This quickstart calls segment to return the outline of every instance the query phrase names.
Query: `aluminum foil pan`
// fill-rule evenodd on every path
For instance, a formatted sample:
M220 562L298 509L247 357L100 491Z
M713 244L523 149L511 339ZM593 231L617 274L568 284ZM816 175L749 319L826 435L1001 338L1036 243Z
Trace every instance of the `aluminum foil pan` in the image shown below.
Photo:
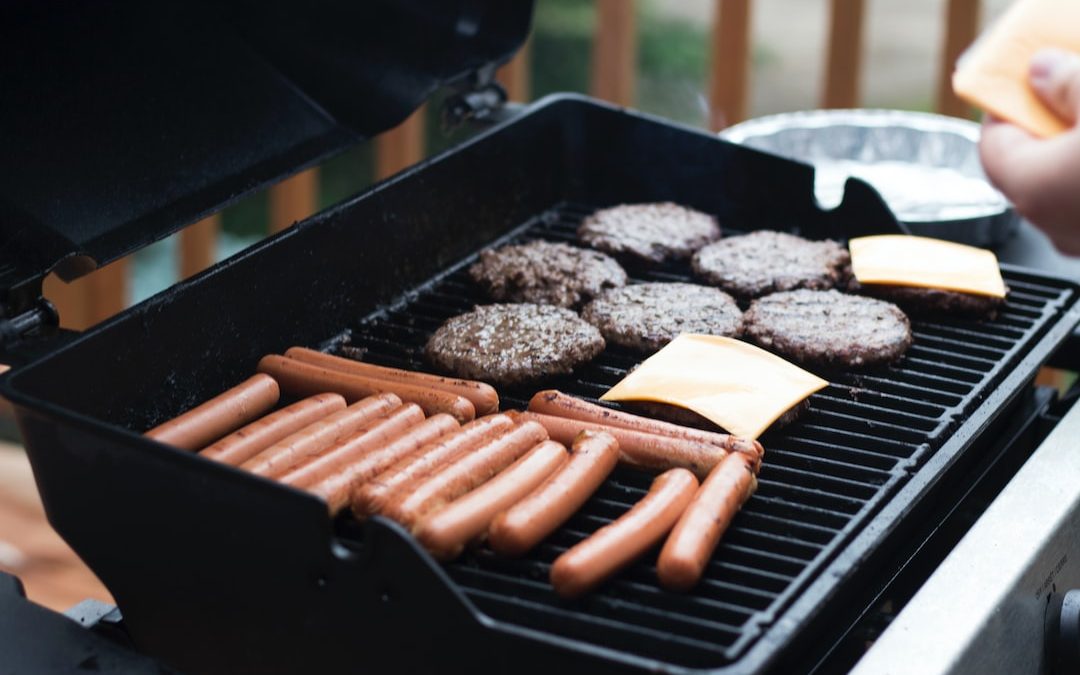
M1017 229L1019 218L1003 195L990 185L982 169L976 149L981 127L974 122L933 114L902 111L858 109L796 112L757 118L726 129L720 134L723 139L815 165L815 193L822 207L833 208L841 202L846 178L853 176L870 183L913 234L943 238L988 248L1007 240Z

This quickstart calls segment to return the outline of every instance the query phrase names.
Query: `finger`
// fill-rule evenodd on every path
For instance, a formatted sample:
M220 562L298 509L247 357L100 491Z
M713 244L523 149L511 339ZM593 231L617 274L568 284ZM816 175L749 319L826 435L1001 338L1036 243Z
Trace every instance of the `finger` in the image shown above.
M1029 65L1029 80L1032 88L1043 102L1056 114L1071 125L1080 119L1080 54L1057 49L1041 49L1034 55Z
M1080 129L1075 129L1049 139L1037 139L1012 124L997 123L984 126L979 146L980 154L988 177L1011 201L1019 213L1048 232L1057 245L1070 251L1078 249L1080 242L1075 241L1080 233L1076 227L1080 214Z
M988 178L992 184L1008 196L1015 200L1014 195L1026 187L1026 178L1031 162L1028 158L1035 152L1037 141L1032 135L1015 125L997 120L990 120L983 125L979 146L980 158Z

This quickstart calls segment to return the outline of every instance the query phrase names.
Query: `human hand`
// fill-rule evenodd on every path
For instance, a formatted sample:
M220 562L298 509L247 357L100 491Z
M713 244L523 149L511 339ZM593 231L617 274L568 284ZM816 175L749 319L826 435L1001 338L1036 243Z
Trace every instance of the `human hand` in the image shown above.
M1011 200L1019 213L1045 232L1061 252L1071 255L1080 255L1080 123L1080 54L1054 49L1044 49L1035 54L1029 66L1029 83L1041 100L1071 126L1069 130L1057 136L1045 139L1037 138L1013 124L989 117L984 124L979 149L984 168L991 182Z

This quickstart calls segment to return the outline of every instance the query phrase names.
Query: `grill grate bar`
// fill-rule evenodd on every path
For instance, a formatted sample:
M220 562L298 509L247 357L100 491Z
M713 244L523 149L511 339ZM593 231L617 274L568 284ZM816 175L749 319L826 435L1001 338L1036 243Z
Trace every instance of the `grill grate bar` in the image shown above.
M774 453L780 452L782 457L784 452L808 458L810 461L835 462L841 465L856 466L877 471L890 472L899 462L895 455L819 441L814 439L795 437L772 438L765 437L771 463Z
M764 496L783 497L795 503L818 507L840 512L844 512L852 515L858 512L865 503L865 500L843 495L830 494L825 491L766 478L763 469L762 476L758 481L758 494Z
M924 436L924 432L897 424L887 422L882 419L876 419L872 422L868 422L866 418L854 415L826 410L812 404L807 416L807 421L812 420L817 423L825 422L838 429L848 429L869 435L900 442L917 443Z
M923 345L933 345L936 349L945 353L961 354L993 364L997 363L1008 350L1004 349L991 349L973 344L966 340L939 336L926 331L914 331L913 334L916 341Z
M749 565L755 565L761 568L771 567L773 571L794 576L806 566L804 561L777 551L771 551L741 545L734 542L722 540L720 547L714 556L713 561L723 561L729 559L744 561ZM760 503L762 499L755 495L755 502Z
M621 596L618 601L619 605L632 600L637 602L649 612L671 612L676 609L686 611L681 607L677 608L673 606L673 600L679 600L657 586L655 564L641 569L645 573L636 576L637 581L621 580L614 583ZM724 629L739 629L753 614L745 605L728 603L704 595L694 599L693 607L698 613L714 617L708 621L709 626ZM751 590L761 598L771 600L777 593L749 586L738 586L743 590ZM613 604L605 598L597 598L609 606ZM721 621L715 620L720 617L727 619Z
M1008 352L1012 346L1012 341L993 336L989 336L981 332L951 326L923 324L913 333L916 339L921 340L927 337L935 337L949 340L951 344L978 345L992 351L1002 354Z
M973 385L982 374L974 372L957 371L953 368L950 376L950 369L939 367L933 362L905 357L901 364L891 369L898 384L917 385L930 391L935 387L940 391L962 395L970 394ZM918 367L923 370L914 370L913 367Z
M864 390L873 387L872 392L882 396L893 396L906 400L919 402L920 400L912 397L922 397L921 401L937 404L947 408L952 408L960 405L963 400L963 395L968 388L963 386L960 392L952 391L943 391L941 387L936 389L932 386L935 380L920 376L922 382L900 381L898 377L890 378L872 374L861 374L855 375L847 374L834 379L834 385L838 382L849 384L853 389ZM942 380L942 387L950 383L946 380Z
M705 597L723 597L738 598L740 602L759 611L765 609L776 600L778 594L759 590L728 580L721 576L706 576L694 591Z
M669 624L684 636L718 631L735 635L754 613L743 606L720 602L700 597L692 604L693 614L681 607L679 612L671 611L671 595L659 591L654 576L649 583L618 581L619 598L615 600L604 596L592 596L580 599L579 603L600 611L611 609L616 604L624 619L636 618L625 623L636 625L647 625L659 619ZM455 571L455 576L468 577L479 589L487 591L518 592L520 597L549 606L556 606L562 602L545 581L532 581L522 585L515 576L472 568L461 568Z
M985 372L993 368L996 362L993 360L960 355L946 349L942 349L922 343L916 343L910 347L904 360L919 363L929 362L932 358L938 359L938 367L947 367L958 373L966 373L977 382ZM912 359L916 356L923 357L918 359Z
M400 348L402 343L417 345L423 344L428 331L416 326L405 326L393 323L389 321L379 327L379 330L365 330L361 334L365 340L380 340L388 344L396 345Z
M773 572L753 567L727 562L719 561L714 559L708 563L707 572L710 576L716 576L728 579L735 583L753 587L762 586L768 586L767 590L774 593L782 592L795 577L791 575Z
M849 398L842 398L819 392L811 401L815 407L824 408L826 404L830 409L847 413L868 416L910 429L914 428L924 432L933 430L938 425L940 414L935 416L913 413L864 402L856 401Z
M771 514L803 522L821 522L836 530L842 529L850 519L850 514L843 512L817 506L798 503L787 500L774 498L758 493L754 497L754 505L763 513Z
M1009 296L1010 300L1013 294L1023 292L1026 296L1039 298L1041 306L1045 304L1049 301L1056 301L1061 295L1061 289L1057 287L1053 287L1036 281L1025 281L1021 275L1017 274L1010 275L1007 283L1010 289Z
M799 541L814 544L826 544L836 535L838 528L832 528L805 522L795 522L788 518L777 517L761 512L751 512L743 515L742 525L750 527L758 527L762 529L775 529L783 532L786 536Z
M1039 308L1039 313L1046 302L1046 298L1039 294L1026 292L1027 289L1023 289L1019 288L1011 289L1007 297L1007 301L1006 306L1010 308L1018 306L1034 307Z
M695 657L700 658L699 652L722 654L724 649L734 643L734 637L721 632L708 640L694 640L661 628L655 629L613 620L600 613L585 613L574 607L565 609L517 598L512 594L494 593L466 587L466 593L472 600L492 613L498 615L500 610L508 616L519 616L524 610L533 617L538 627L556 633L561 633L570 628L583 639L600 643L604 638L604 631L612 631L624 634L647 653L683 660L678 653L689 649Z
M1001 312L995 321L1001 325L1025 330L1031 327L1035 319L1040 318L1037 313L1028 311L1018 308L1014 308L1006 305L1006 309Z
M1002 339L1014 343L1023 338L1030 327L1017 328L1003 324L998 319L993 322L980 322L976 324L977 332L988 337ZM918 328L924 330L932 329L937 330L950 330L968 332L975 332L970 322L960 323L959 320L936 318L934 323L919 324Z
M873 436L848 429L843 429L817 424L817 419L811 420L812 415L807 415L806 420L800 422L800 435L795 438L806 438L840 446L858 448L884 454L901 457L906 457L915 452L917 447L912 444L899 442L891 439Z
M833 476L826 472L803 470L777 463L770 463L767 476L770 480L783 481L786 485L794 487L802 486L806 487L817 486L812 488L829 494L863 500L872 497L879 485Z
M927 419L938 419L950 406L930 403L920 400L879 390L866 389L854 386L846 386L833 381L827 388L819 392L814 396L821 397L829 397L896 411Z
M830 476L834 476L866 485L879 486L885 483L890 476L889 472L850 463L776 447L768 448L768 461L770 465L789 467L796 469L801 468L809 473L815 469L827 469Z

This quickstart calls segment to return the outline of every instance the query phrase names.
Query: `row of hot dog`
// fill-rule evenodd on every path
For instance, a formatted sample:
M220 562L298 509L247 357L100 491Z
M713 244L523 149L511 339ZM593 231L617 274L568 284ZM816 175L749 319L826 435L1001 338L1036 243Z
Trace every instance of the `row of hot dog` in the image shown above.
M550 570L555 591L567 597L582 594L655 545L672 530L658 563L658 576L665 587L682 590L696 584L724 529L755 487L763 449L756 442L622 413L553 391L539 392L530 403L529 411L498 414L497 392L482 383L377 366L294 347L283 356L271 355L259 361L259 375L149 432L148 436L310 492L324 499L333 514L349 506L360 519L377 514L393 519L409 529L437 559L453 559L470 543L485 540L496 553L520 556L572 517L620 462L660 473L648 494L627 513L560 556ZM282 392L302 399L271 413Z

